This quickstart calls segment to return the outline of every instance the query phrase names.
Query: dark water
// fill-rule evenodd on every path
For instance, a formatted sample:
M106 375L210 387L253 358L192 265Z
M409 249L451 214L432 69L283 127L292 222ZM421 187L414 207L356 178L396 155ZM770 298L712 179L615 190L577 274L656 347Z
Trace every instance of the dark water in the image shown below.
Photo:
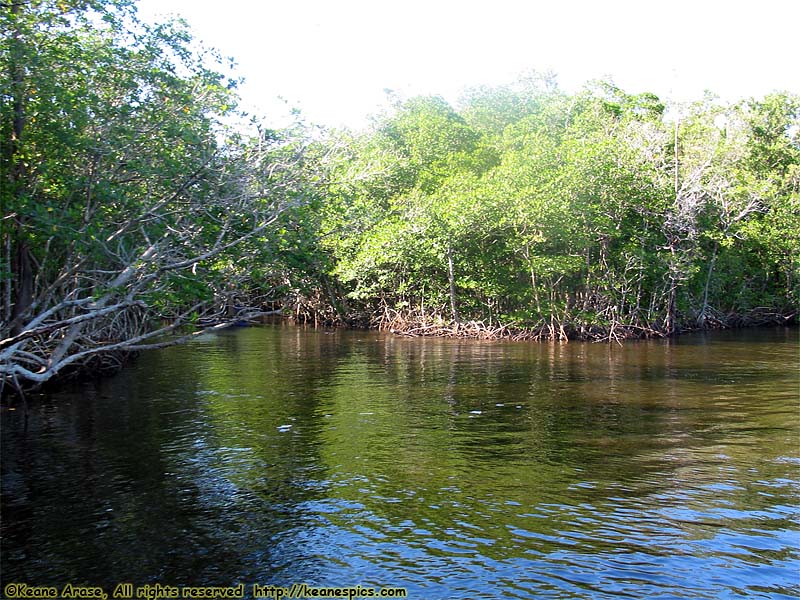
M113 587L116 583L231 586L237 583L283 585L404 587L410 598L786 598L800 595L800 390L797 330L748 331L624 346L491 343L403 339L375 334L268 327L238 330L204 338L186 346L150 353L114 378L41 398L31 410L26 430L21 409L2 411L2 587L11 582L58 586L68 583Z

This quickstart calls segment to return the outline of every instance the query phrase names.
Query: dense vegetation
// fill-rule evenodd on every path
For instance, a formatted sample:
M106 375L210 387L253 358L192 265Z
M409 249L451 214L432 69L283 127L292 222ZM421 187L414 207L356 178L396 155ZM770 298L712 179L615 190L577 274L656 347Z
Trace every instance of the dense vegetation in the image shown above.
M2 265L0 313L0 376L15 387L44 382L75 367L115 365L125 353L164 343L164 336L217 311L235 317L237 289L246 285L242 273L259 278L258 251L249 265L239 263L239 254L270 243L282 214L313 192L304 183L315 178L303 163L303 140L290 132L268 131L251 122L248 130L236 126L236 80L223 75L224 61L196 47L180 21L151 27L138 21L127 0L33 0L3 4L0 9L2 84Z
M800 96L786 92L730 105L709 96L690 106L666 105L652 94L629 95L608 82L593 83L577 94L564 94L549 77L533 76L508 86L470 90L456 107L435 96L400 101L365 131L311 132L300 125L276 132L236 111L236 83L218 56L197 46L179 21L153 26L139 22L129 0L28 0L0 4L1 221L0 290L0 373L3 385L22 390L79 367L114 365L127 353L181 340L200 324L223 324L273 309L310 322L383 327L411 335L430 334L600 339L672 334L680 329L792 320L800 303Z
M457 110L439 98L411 98L365 134L342 137L347 150L334 173L344 183L333 185L322 211L317 249L330 263L329 271L370 320L408 331L454 330L468 321L481 321L480 330L523 329L535 337L615 338L619 336L668 335L682 328L735 324L794 314L800 298L798 261L800 254L800 106L797 95L775 94L762 100L724 106L710 97L690 106L666 106L652 94L629 95L609 83L594 83L577 95L564 94L547 78L537 77L501 88L473 90ZM360 178L349 176L355 166Z

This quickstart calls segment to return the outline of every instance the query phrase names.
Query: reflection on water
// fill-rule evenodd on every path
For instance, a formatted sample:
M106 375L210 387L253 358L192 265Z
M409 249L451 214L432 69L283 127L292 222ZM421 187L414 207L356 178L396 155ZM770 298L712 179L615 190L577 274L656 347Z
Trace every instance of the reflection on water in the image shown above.
M205 337L187 346L150 353L114 378L45 396L32 410L25 429L22 411L2 410L2 581L61 586L68 582L112 586L119 582L206 585L307 583L320 586L401 586L414 598L793 597L799 593L800 415L797 330L748 331L625 345L494 343L396 338L371 333L264 326Z

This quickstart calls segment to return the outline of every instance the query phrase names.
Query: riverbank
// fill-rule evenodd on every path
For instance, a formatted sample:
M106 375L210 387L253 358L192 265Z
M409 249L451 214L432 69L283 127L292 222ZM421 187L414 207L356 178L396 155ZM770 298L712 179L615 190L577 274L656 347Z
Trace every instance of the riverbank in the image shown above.
M458 321L446 321L439 316L428 318L421 314L386 310L381 317L373 322L372 328L407 337L441 337L488 340L535 341L558 341L621 342L628 340L670 337L689 332L767 326L790 326L798 324L797 311L782 311L761 307L743 314L737 313L723 314L716 311L706 313L702 320L696 318L677 321L673 330L666 329L663 323L629 323L618 321L610 321L602 324L551 319L529 327L486 322L480 320Z
M524 327L478 320L448 321L438 315L428 316L410 312L387 310L377 317L343 323L339 321L311 321L297 320L293 314L279 315L277 311L265 312L247 321L217 323L209 327L198 327L194 334L187 336L185 330L161 342L163 346L178 344L197 335L242 326L288 323L292 325L319 328L328 327L379 331L406 338L451 338L469 340L530 342L569 341L622 344L627 341L673 337L693 332L764 327L797 327L798 313L760 307L746 313L708 314L701 325L697 319L680 322L674 331L668 332L658 324L649 325L614 322L603 325L552 320L530 327ZM35 386L21 386L10 380L0 381L0 400L20 399L24 402L27 393L55 391L65 384L103 378L119 371L142 351L127 351L119 349L96 355L59 373L57 377Z

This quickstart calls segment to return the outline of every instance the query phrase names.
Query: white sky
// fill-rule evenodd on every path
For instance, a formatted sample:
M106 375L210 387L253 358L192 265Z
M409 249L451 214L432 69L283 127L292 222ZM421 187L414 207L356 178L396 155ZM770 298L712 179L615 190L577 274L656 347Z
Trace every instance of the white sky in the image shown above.
M800 0L550 0L493 0L486 2L464 0L139 0L139 15L148 22L173 13L186 18L198 38L238 61L237 73L247 80L241 91L247 108L278 123L288 106L275 101L279 96L319 124L360 126L385 103L385 87L407 97L419 94L439 94L454 102L466 86L508 83L530 69L555 71L561 88L573 92L590 79L609 76L624 90L633 93L651 91L668 100L700 99L706 88L729 100L783 90L800 93Z

